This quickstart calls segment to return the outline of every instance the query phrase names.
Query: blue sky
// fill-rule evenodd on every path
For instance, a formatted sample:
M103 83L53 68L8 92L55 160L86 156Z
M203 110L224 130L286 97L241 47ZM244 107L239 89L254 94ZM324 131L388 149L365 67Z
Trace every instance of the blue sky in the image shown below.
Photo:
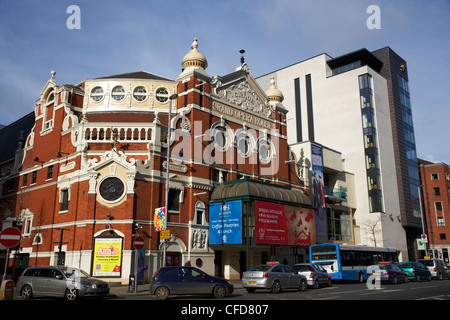
M415 1L339 0L175 0L82 1L74 0L0 0L0 124L9 124L35 109L34 104L50 75L51 70L55 70L57 84L76 84L86 79L141 70L174 79L181 73L181 60L188 51L194 37L198 38L200 51L207 57L209 65L207 72L211 75L223 75L234 71L239 64L239 49L246 49L245 57L254 77L256 77L323 53L335 57L362 48L372 51L388 45L407 61L418 156L431 161L450 163L449 129L450 105L447 95L449 91L450 23L450 0ZM368 30L366 22L370 15L366 11L369 5L377 5L381 11L381 29ZM66 12L69 5L77 5L81 11L81 29L68 29L66 23L71 14Z

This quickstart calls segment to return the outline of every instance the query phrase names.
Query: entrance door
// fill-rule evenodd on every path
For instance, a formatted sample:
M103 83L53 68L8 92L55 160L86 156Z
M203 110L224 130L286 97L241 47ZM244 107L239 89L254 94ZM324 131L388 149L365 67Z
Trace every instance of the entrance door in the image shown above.
M176 266L180 266L181 260L181 253L166 252L166 265L167 267Z

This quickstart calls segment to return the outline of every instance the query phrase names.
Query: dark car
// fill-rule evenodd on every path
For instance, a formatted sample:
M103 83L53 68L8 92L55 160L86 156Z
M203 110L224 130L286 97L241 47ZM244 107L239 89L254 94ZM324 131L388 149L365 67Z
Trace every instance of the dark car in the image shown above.
M404 282L402 283L408 282L408 278L406 272L399 268L396 264L392 263L381 263L383 264L372 265L368 267L367 272L367 277L374 276L383 282L390 282L394 284L398 284L400 282Z
M149 289L150 293L155 295L158 299L163 300L167 299L169 295L180 295L209 294L216 298L222 298L228 294L232 294L234 290L233 284L228 280L222 278L211 276L199 269L192 267L182 266L184 267L165 267L160 269L152 278Z

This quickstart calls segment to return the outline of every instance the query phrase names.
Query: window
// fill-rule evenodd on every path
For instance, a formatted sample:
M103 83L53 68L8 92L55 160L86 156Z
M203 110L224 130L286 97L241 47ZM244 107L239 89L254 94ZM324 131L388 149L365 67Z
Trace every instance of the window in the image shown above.
M117 102L118 102L122 101L125 97L125 88L124 90L123 86L117 86L113 88L112 93L112 98Z
M147 96L147 91L145 87L143 86L138 86L134 89L133 93L133 97L136 101L141 102L146 100Z
M164 87L161 87L157 89L156 92L155 97L156 95L156 100L161 103L164 103L168 101L169 97L169 93L168 89Z
M36 184L37 176L37 171L33 171L32 174L32 179L31 184Z
M445 226L445 221L443 217L437 217L437 226Z
M196 210L196 223L200 225L203 224L203 220L204 210Z
M171 189L169 190L168 209L170 211L179 211L180 203L180 190Z
M431 176L431 180L439 180L439 174L437 173L432 173Z
M47 176L47 180L48 180L52 179L53 173L53 165L48 167Z
M260 141L258 149L259 158L262 163L268 163L270 160L272 156L272 152L270 143L268 141L264 140L262 141Z
M102 100L104 96L104 93L102 88L98 86L96 87L94 87L91 91L91 100L94 102L98 102Z
M445 233L441 233L440 235L439 233L440 240L446 240L447 238L446 239L446 234Z
M242 136L244 137L240 137L238 141L238 153L245 157L248 157L250 153L250 142L248 137L246 136Z
M228 143L228 136L225 128L221 127L217 127L214 132L214 137L215 147L217 147L220 151L224 151L227 147Z
M28 174L24 174L26 175L23 175L23 186L27 186L28 178Z
M125 193L125 186L121 179L120 179L116 177L106 177L100 184L99 189L99 193L100 195L103 199L104 200L108 202L116 202L122 199Z
M68 210L69 200L69 191L68 189L64 189L60 191L60 201L61 205L60 207L60 211L66 211Z
M433 190L434 195L436 196L440 196L440 188L438 187L434 187Z
M436 211L442 211L442 202L440 201L436 201L435 203L435 207Z

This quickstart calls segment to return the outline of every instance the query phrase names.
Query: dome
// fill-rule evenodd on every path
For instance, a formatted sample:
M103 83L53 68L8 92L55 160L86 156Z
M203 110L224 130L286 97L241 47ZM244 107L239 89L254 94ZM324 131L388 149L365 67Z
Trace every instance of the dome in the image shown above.
M283 96L282 92L275 87L275 81L273 76L270 81L271 87L265 92L268 97L270 101L281 102L284 100L284 96Z
M201 68L206 69L208 65L207 60L204 55L199 52L197 48L198 48L198 45L197 38L194 38L191 48L192 48L191 51L186 54L182 61L182 65L183 69L185 69L189 67Z

